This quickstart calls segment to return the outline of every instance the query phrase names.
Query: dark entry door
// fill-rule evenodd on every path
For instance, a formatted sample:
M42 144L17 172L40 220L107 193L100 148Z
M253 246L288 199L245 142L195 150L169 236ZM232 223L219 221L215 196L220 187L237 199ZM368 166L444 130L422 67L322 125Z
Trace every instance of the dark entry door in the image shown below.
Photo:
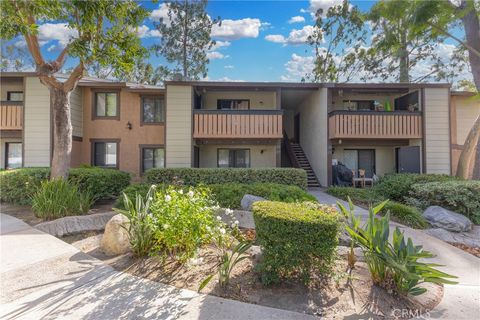
M293 138L294 142L299 143L300 143L300 114L296 114L294 118L294 136Z
M420 173L420 146L410 146L408 147L400 147L396 149L397 167L397 172L402 173Z
M358 150L358 169L364 169L365 171L365 177L370 178L372 178L374 173L375 173L375 150L367 149L363 149Z

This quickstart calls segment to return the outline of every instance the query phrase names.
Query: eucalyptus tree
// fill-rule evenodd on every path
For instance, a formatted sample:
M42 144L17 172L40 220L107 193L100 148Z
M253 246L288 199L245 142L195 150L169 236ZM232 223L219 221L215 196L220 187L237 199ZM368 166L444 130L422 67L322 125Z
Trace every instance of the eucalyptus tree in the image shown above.
M134 0L99 0L93 1L71 0L4 0L2 3L0 33L1 39L12 39L20 36L24 38L28 49L34 61L39 80L50 90L52 100L53 132L53 152L51 177L67 177L71 154L72 144L72 130L70 104L70 94L76 87L89 65L96 63L103 67L112 66L116 75L122 70L131 70L137 58L145 53L135 30L147 16L147 12ZM39 39L39 25L49 21L56 21L62 23L75 34L58 55L55 60L46 60L42 51ZM71 73L64 82L55 74L64 67L66 59L70 58L75 64Z
M159 55L163 56L169 63L174 65L173 70L169 70L171 74L181 72L183 79L193 79L197 80L201 77L206 77L208 71L207 66L209 62L207 55L208 50L210 50L216 42L211 40L211 31L214 24L220 23L219 19L212 20L206 12L207 0L177 0L166 2L168 7L168 17L160 19L155 25L160 34L160 43L152 47Z

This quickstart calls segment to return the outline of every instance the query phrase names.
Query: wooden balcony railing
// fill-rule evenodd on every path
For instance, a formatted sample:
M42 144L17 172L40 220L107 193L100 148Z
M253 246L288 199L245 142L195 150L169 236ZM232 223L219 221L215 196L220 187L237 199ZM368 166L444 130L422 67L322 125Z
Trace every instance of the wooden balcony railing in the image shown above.
M23 126L23 102L2 101L0 105L0 130L22 130Z
M397 112L353 111L334 111L329 114L329 139L340 138L365 138L386 139L399 138L403 139L412 138L422 138L422 116L420 112Z
M248 139L282 139L282 110L230 110L226 111L222 110L194 110L193 138L208 139L229 139L233 138Z

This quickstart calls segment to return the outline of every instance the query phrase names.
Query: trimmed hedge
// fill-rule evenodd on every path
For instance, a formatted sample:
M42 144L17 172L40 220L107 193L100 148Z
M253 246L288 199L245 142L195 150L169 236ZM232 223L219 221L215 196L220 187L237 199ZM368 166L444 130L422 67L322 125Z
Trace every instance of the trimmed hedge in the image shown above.
M70 168L68 181L73 184L77 185L80 191L92 193L96 200L102 200L115 199L125 187L129 185L130 181L130 175L125 172L113 169L94 168ZM31 198L43 181L49 179L50 173L50 168L20 168L22 169L9 170L0 172L0 201L24 205L31 204Z
M296 186L291 186L269 183L257 183L249 184L228 183L224 184L220 184L206 185L212 192L214 198L219 204L223 208L237 209L241 208L240 204L241 200L245 194L250 194L260 196L272 201L293 202L299 202L308 201L317 202L316 198L305 191ZM135 199L137 193L145 197L151 184L141 183L139 184L133 184L129 186L122 191L128 195L130 199ZM116 207L123 208L123 198L121 194L115 204ZM162 188L162 185L157 185L157 189Z
M382 214L388 212L389 210L392 220L396 221L410 227L418 229L424 229L428 227L428 224L426 220L422 215L422 214L417 208L400 203L392 201L387 202L382 210Z
M288 203L264 201L253 204L253 212L256 228L257 239L262 247L263 257L262 262L258 265L262 278L262 282L266 284L277 283L284 279L293 279L300 278L306 285L310 281L312 272L318 273L329 274L335 259L339 233L341 226L337 212L333 207L323 206L318 204L312 205L308 203Z
M471 219L473 223L480 224L480 181L449 181L447 182L435 182L413 185L410 193L410 197L407 201L423 209L427 208L429 206L438 205L464 215Z
M307 177L306 173L303 169L285 168L156 168L145 171L144 179L147 184L165 184L180 183L190 186L195 186L200 184L204 184L243 183L247 184L252 183L275 183L287 185L294 185L306 190L307 186Z

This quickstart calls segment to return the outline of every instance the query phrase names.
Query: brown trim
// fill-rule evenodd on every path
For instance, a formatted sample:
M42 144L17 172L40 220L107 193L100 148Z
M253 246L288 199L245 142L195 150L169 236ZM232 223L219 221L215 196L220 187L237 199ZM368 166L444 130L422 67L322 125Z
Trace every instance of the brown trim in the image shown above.
M367 115L377 115L375 114L382 115L420 115L423 113L420 111L376 111L372 110L370 111L366 110L362 110L358 111L354 110L350 111L351 110L334 110L330 112L329 111L328 115L337 115L335 114L347 115L351 114L354 115L358 115L356 114L362 115L366 114Z
M100 89L91 89L92 98L91 101L92 101L91 108L91 119L92 121L97 120L115 120L119 121L120 119L120 109L121 103L120 105L121 95L121 89L114 89L104 88ZM116 116L97 116L96 109L97 108L96 103L96 97L98 93L116 93L117 95L117 101Z
M72 135L72 141L82 142L83 141L83 137Z
M425 114L426 106L425 93L425 89L421 89L421 102L422 122L422 170L421 170L424 175L427 171L426 156L426 112Z
M166 100L164 95L157 95L151 94L149 95L140 95L140 126L149 125L165 125L166 119ZM143 101L144 98L163 98L164 102L164 104L163 113L164 113L162 122L144 122Z
M1 138L14 138L21 139L22 137L22 130L0 130L0 134Z
M270 115L283 115L285 110L269 109L235 109L231 110L227 109L193 109L193 114L249 114Z
M255 138L249 139L243 138L245 139L234 139L236 138L228 139L206 139L198 138L194 139L197 145L252 145L250 144L257 145L275 145L279 141L281 141L281 138L269 139L261 139Z
M451 118L452 110L452 98L450 92L450 87L448 90L448 110L449 118L448 116L449 134L449 158L450 166L449 164L450 169L450 173L448 174L452 175L453 174L452 155L452 116Z
M90 162L92 166L95 166L95 149L94 147L96 142L112 143L116 143L117 145L117 162L115 167L111 166L99 166L97 167L108 168L114 168L119 169L120 167L120 145L121 139L108 139L110 138L100 139L92 138L88 141L90 141L91 147L91 153Z
M22 106L24 105L24 101L16 101L2 100L1 102L0 100L0 105L3 106Z
M140 176L142 176L144 172L143 161L143 150L146 149L163 149L164 151L164 168L166 164L166 152L165 145L159 144L139 144L139 172Z
M252 167L251 160L251 149L249 148L217 148L217 168L224 168L219 166L219 151L222 150L229 150L229 151L233 150L237 151L238 150L244 150L242 151L248 150L249 162L248 160L249 166L245 168L250 168ZM244 168L242 167L230 167L230 166L227 168Z

